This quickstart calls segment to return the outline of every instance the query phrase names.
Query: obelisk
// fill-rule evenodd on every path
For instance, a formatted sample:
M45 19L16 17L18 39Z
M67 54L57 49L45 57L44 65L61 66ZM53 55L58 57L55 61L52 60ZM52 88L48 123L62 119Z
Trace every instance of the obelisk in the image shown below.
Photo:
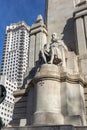
M60 38L61 39L63 39L64 43L71 49L75 49L74 38L74 29L73 31L74 27L73 16L74 7L74 3L73 1L75 0L65 0L67 1L63 0L46 0L46 9L45 20L48 30L48 38L49 36L48 40L50 41L51 35L56 29L56 32Z

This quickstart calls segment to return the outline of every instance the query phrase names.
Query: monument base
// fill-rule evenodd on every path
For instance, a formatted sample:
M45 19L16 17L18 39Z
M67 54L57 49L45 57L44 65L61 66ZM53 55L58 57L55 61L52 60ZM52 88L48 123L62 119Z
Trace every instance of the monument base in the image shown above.
M12 127L0 129L3 130L87 130L87 129L86 125L85 127L77 127L79 126L75 127L71 125L51 125L53 126L49 125L50 126L46 125L48 126L43 125L45 126L32 126L18 127L14 127L10 128Z
M85 126L86 122L85 117L84 104L84 92L82 84L80 84L80 80L77 76L76 74L72 75L69 75L66 71L66 73L62 70L60 70L60 67L56 65L52 64L43 64L40 69L36 74L33 81L34 81L34 99L35 105L34 109L32 125L68 125L66 124L77 126Z
M37 113L34 113L34 118L33 125L48 125L46 124L51 125L55 124L53 125L55 125L59 123L61 125L62 125L64 121L63 118L62 114L58 113L60 114L52 112L51 112L41 112Z
M33 123L31 124L36 125L57 125L55 124L63 125L64 123L64 117L61 111L61 89L60 80L59 82L57 78L58 74L58 67L56 65L52 64L45 64L41 66L40 71L37 72L34 79L34 97L35 107L33 117Z

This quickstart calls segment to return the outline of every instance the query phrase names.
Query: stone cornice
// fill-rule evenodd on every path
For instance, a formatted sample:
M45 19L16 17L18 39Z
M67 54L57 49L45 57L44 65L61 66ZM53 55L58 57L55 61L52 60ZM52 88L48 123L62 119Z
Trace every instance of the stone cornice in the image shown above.
M46 27L44 23L42 22L38 22L40 23L33 24L30 29L32 30L37 28L40 27L44 27L46 30Z
M18 90L13 93L14 97L26 96L31 86L33 86L34 83L35 85L38 81L47 80L51 80L58 81L62 83L63 82L65 82L73 84L80 84L85 88L87 85L87 81L84 80L86 79L82 78L84 77L78 74L73 75L75 74L71 74L64 72L59 75L53 75L49 74L45 75L39 73L39 74L34 77L34 79L32 79L32 80L28 85L27 83L27 88L19 90Z
M34 34L36 34L40 32L44 32L47 36L47 30L43 29L45 28L40 27L38 28L34 29L36 30L31 30L30 32L30 36Z
M81 17L85 15L87 15L87 4L83 5L85 6L77 7L73 13L73 15L75 19Z
M87 9L87 4L85 4L85 5L77 7L76 7L74 12L72 13L74 14Z
M39 32L43 32L47 35L48 35L46 27L44 24L45 23L40 22L42 23L39 23L33 24L31 28L30 29L30 35L31 35L35 34Z
M19 97L25 95L27 95L26 90L27 89L22 89L20 90L14 91L13 96L15 97Z
M56 76L52 75L47 74L49 75L36 75L33 81L35 83L41 80L42 82L42 78L44 80L55 80L61 82L68 82L74 84L78 84L78 83L85 87L86 85L87 87L87 83L81 75L77 74L74 75L66 73L65 71L64 73L62 73L59 75L54 75Z

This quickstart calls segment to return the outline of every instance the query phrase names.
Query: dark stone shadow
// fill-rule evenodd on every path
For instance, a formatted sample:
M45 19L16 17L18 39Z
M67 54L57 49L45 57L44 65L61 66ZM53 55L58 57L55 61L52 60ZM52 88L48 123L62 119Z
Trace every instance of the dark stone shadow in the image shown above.
M23 84L20 90L20 91L25 90L25 86L26 86L26 90L24 94L20 95L20 94L19 92L18 97L15 98L20 98L18 99L20 100L16 101L13 112L13 118L11 122L10 121L9 125L14 126L20 126L20 120L22 119L26 119L26 126L29 125L33 124L32 123L34 110L34 87L33 87L34 85L32 81L32 80L34 77L38 69L39 67L40 69L40 62L38 61L36 61L36 66L30 70L28 75L24 78ZM29 80L29 83L26 82Z
M25 126L30 125L31 125L32 121L32 119L34 111L34 97L33 93L34 95L34 90L33 83L31 82L26 89L25 93L21 95L20 92L17 97L16 95L16 101L17 99L18 101L17 100L15 104L14 107L13 114L13 118L11 122L8 124L11 125L12 127L16 126L20 126L20 122L22 125L23 120L27 121L25 122ZM25 90L23 89L19 91ZM22 123L21 121L22 119ZM19 100L18 99L19 97Z
M15 126L20 126L20 120L22 119L26 119L26 113L27 103L26 103L23 101L24 97L26 97L24 94L22 97L21 95L21 99L20 96L17 98L20 98L15 104L14 107L12 121L8 124L11 125L12 127ZM23 104L25 103L25 105ZM23 109L24 109L24 110L23 111ZM21 111L22 111L22 112L21 113Z
M62 33L63 34L63 38L62 39L70 51L72 51L76 52L76 48L75 39L75 30L74 21L73 17L69 19L68 19Z
M24 79L23 84L20 89L24 89L26 84L27 84L28 79L30 83L31 79L32 80L36 73L39 68L40 68L41 64L39 60L35 62L35 67L34 67L30 70L28 74Z

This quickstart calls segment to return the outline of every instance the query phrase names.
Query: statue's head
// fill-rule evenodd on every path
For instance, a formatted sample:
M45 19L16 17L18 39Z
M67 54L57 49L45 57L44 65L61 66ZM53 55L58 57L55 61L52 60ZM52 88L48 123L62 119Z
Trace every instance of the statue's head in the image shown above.
M57 33L54 32L52 35L51 41L53 42L57 42L59 38L58 39Z

